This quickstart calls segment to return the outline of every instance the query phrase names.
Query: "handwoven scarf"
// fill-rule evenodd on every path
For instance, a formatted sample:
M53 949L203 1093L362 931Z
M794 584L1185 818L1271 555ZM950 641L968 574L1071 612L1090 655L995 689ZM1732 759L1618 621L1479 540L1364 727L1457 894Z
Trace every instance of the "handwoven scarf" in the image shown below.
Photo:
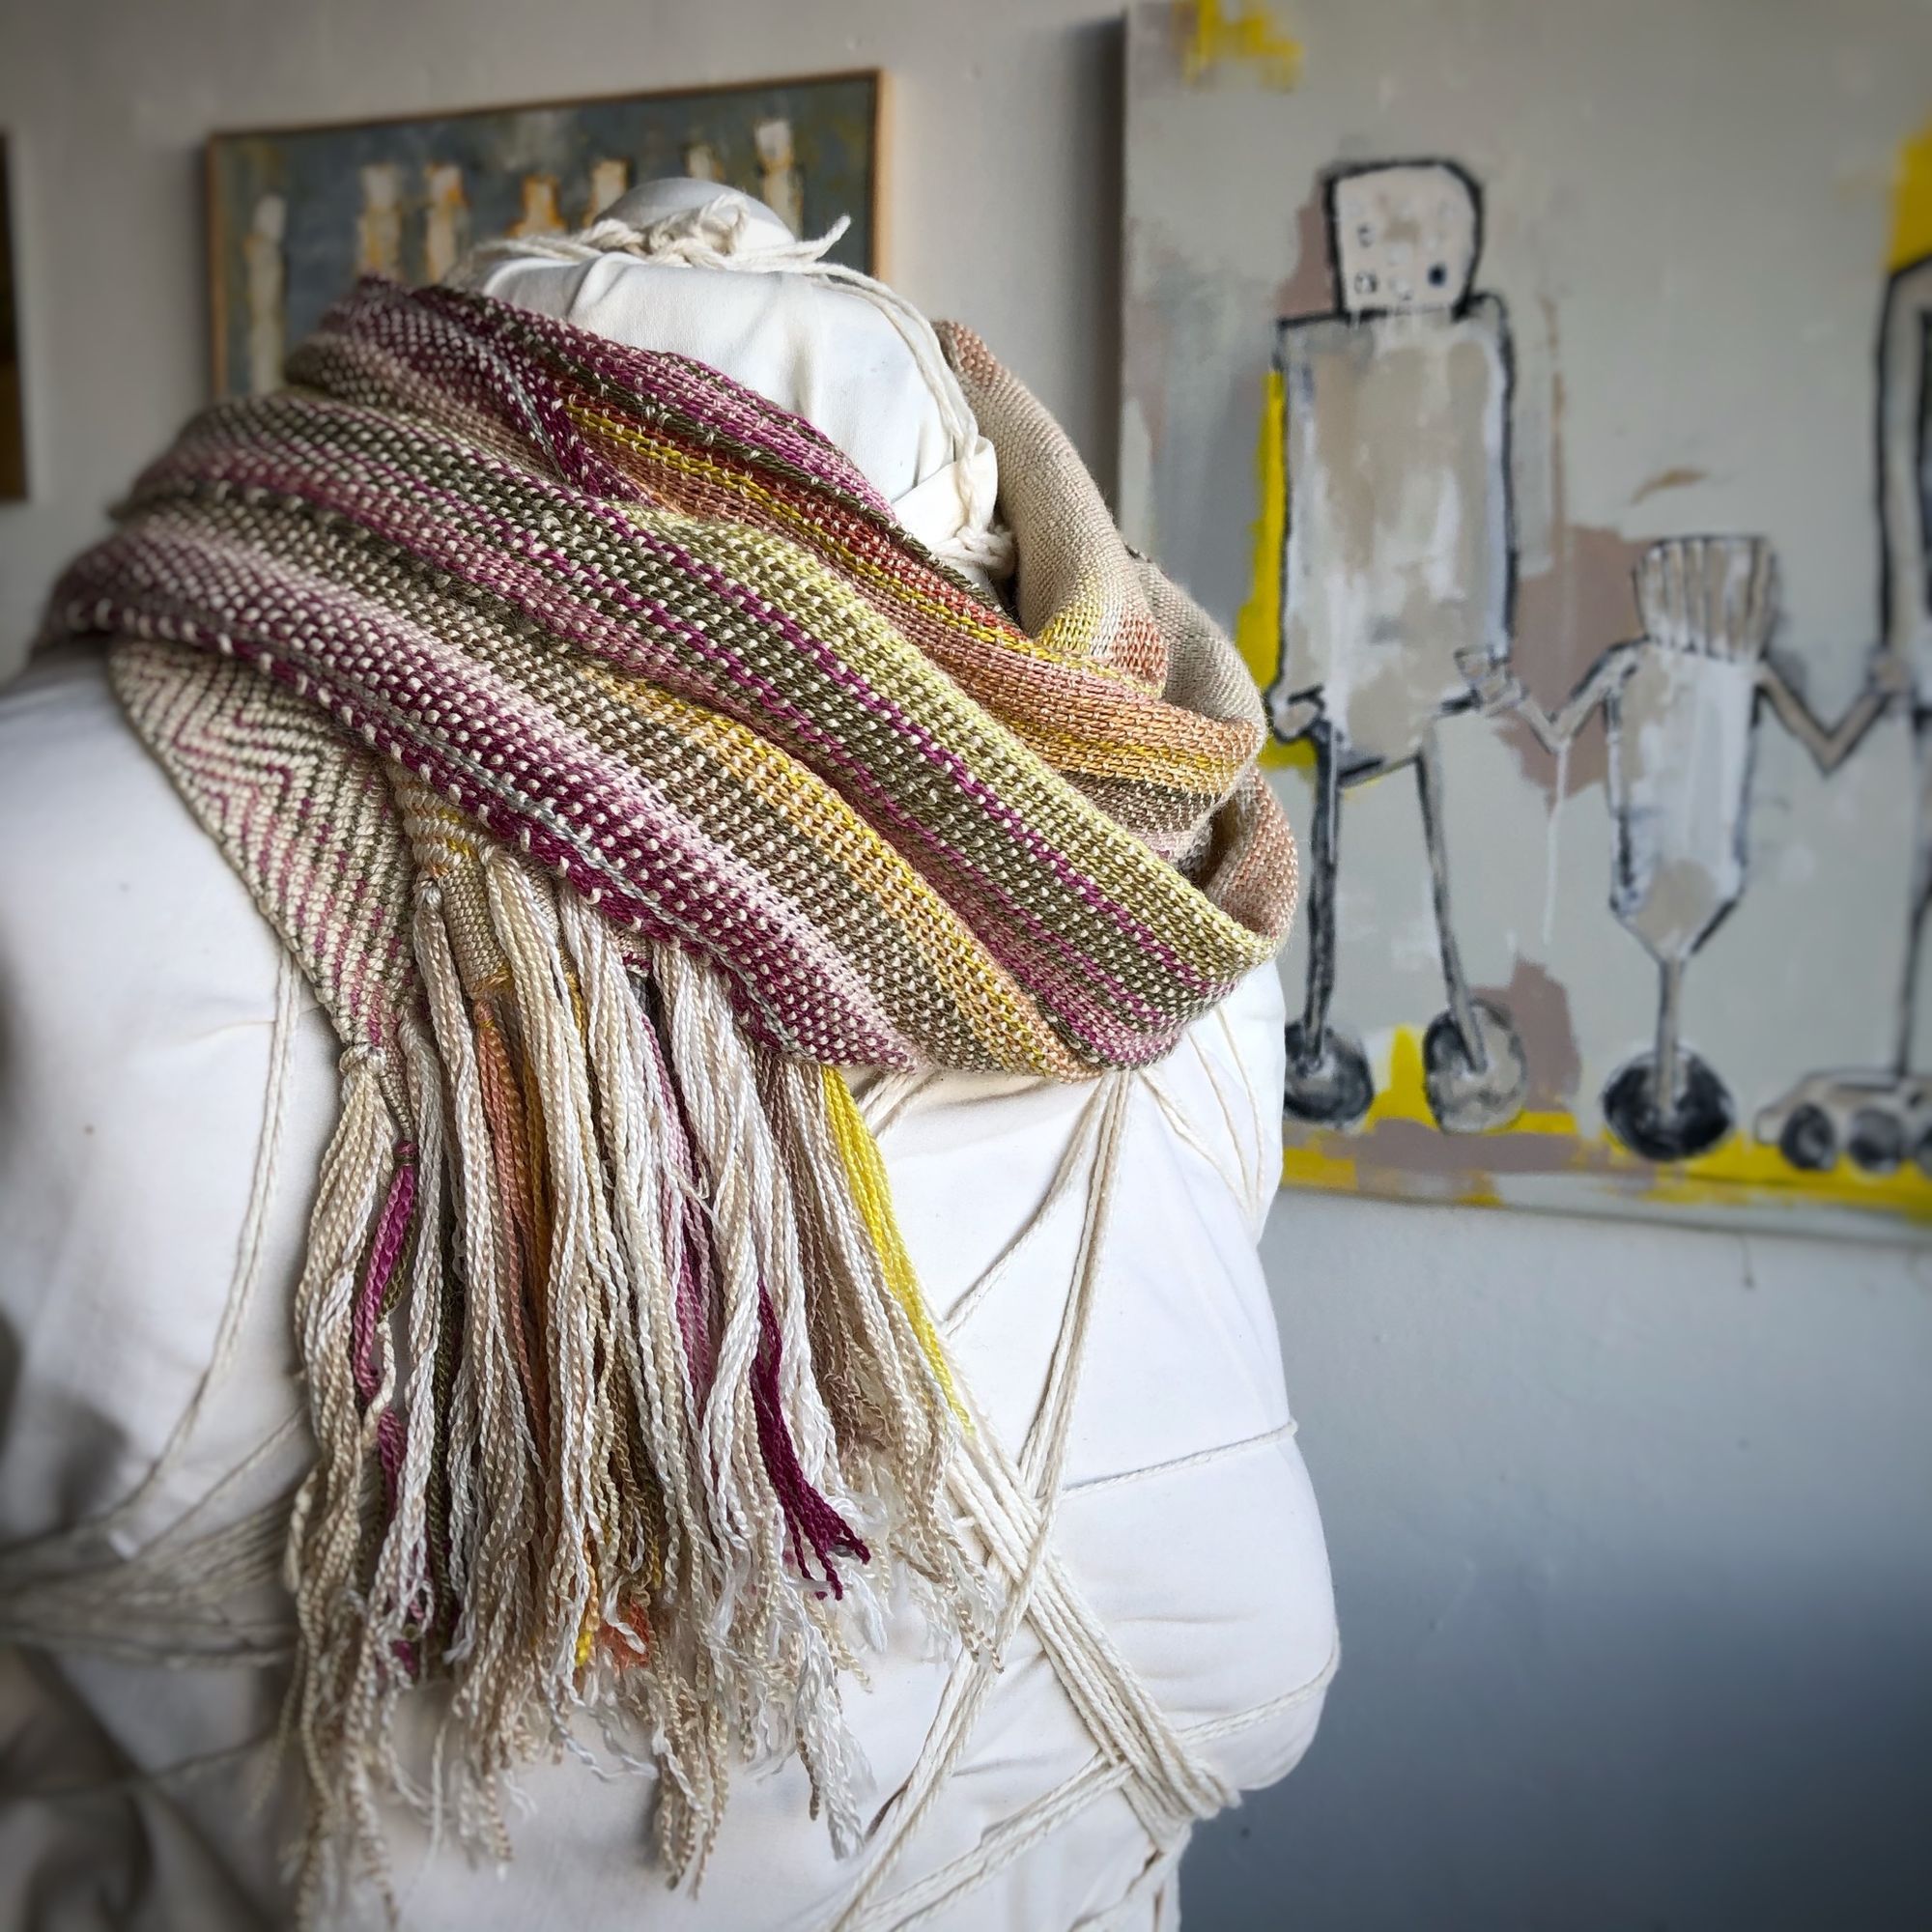
M880 1631L887 1578L963 1642L985 1629L985 1582L952 1520L945 1481L966 1416L893 1216L884 1169L841 1068L1006 1069L1067 1082L1152 1061L1281 943L1294 895L1294 848L1256 768L1260 703L1226 639L1120 539L1064 434L969 332L942 330L944 349L994 447L1018 558L1014 613L919 549L856 469L812 428L697 363L627 349L474 295L367 282L293 355L290 390L207 411L136 484L114 534L72 565L55 593L50 629L113 639L112 680L138 731L300 963L343 1041L340 1119L321 1171L295 1315L317 1458L295 1498L285 1552L298 1645L285 1731L310 1786L304 1906L345 1843L384 1881L379 1801L397 1790L502 1857L501 1778L532 1752L574 1749L586 1717L622 1755L643 1734L659 1775L658 1836L672 1879L703 1861L737 1761L797 1749L842 1846L858 1836L838 1680ZM442 1684L436 1792L400 1760L398 1700Z

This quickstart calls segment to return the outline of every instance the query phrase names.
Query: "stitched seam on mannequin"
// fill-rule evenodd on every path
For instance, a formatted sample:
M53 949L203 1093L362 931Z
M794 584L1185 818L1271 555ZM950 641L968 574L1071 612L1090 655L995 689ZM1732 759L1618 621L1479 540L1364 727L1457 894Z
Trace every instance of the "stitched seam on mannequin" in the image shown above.
M1144 1480L1203 1466L1293 1437L1299 1429L1295 1420L1291 1418L1280 1425L1246 1437L1121 1472L1064 1485L1063 1496L1086 1495L1137 1483Z

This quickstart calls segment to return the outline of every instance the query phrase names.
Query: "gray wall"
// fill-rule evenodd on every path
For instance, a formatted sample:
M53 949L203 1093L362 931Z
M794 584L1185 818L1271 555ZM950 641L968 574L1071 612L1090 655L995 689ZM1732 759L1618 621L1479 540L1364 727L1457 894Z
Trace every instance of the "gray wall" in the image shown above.
M1547 1927L1551 1932L1848 1932L1923 1926L1932 1916L1929 1612L1932 1603L1931 1253L1288 1194L1277 1202L1264 1245L1302 1435L1331 1542L1345 1659L1315 1750L1295 1777L1207 1828L1187 1866L1189 1932L1283 1925L1332 1932Z
M1296 1777L1206 1832L1188 1865L1189 1932L1293 1925L1313 1932L1403 1928L1874 1927L1921 1922L1932 1894L1932 1785L1923 1747L1932 1730L1932 1262L1902 1249L1771 1240L1299 1197L1279 1204L1266 1243L1292 1381L1332 1540L1348 1654L1321 1740ZM892 272L916 300L973 321L1059 412L1103 477L1113 472L1119 271L1119 39L1108 11L1086 0L972 0L971 5L606 0L283 4L263 0L0 0L0 124L12 129L36 501L0 512L0 671L16 661L51 569L96 526L100 506L205 392L198 143L208 129L878 63L895 74L888 210Z

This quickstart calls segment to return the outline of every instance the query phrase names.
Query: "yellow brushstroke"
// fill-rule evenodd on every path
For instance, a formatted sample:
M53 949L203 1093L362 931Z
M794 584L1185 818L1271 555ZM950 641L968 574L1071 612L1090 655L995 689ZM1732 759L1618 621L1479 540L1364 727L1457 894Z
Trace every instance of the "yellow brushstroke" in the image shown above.
M1647 1191L1649 1198L1664 1204L1705 1206L1739 1202L1818 1204L1895 1213L1920 1223L1932 1223L1932 1179L1910 1163L1888 1175L1867 1174L1844 1158L1830 1170L1808 1172L1793 1168L1776 1147L1763 1145L1739 1133L1709 1153L1676 1168L1659 1169Z
M1895 270L1932 254L1932 121L1928 123L1899 150L1894 182L1889 270Z
M1422 1034L1414 1028L1399 1026L1392 1031L1387 1065L1381 1071L1378 1092L1362 1125L1370 1129L1380 1121L1404 1121L1433 1128L1435 1121L1427 1096ZM1577 1120L1566 1110L1526 1110L1503 1125L1483 1131L1492 1134L1537 1134L1570 1140L1577 1138Z
M1257 514L1252 526L1251 585L1236 618L1235 641L1257 685L1265 690L1276 677L1280 653L1282 549L1286 530L1287 485L1283 425L1283 379L1279 370L1270 368L1265 378L1256 443ZM1263 747L1259 761L1264 766L1312 765L1313 747L1306 739L1285 745L1270 735Z
M1357 1164L1354 1160L1332 1154L1316 1146L1289 1146L1284 1149L1283 1167L1283 1184L1350 1192L1359 1191Z
M1603 1179L1613 1192L1620 1179L1636 1182L1644 1199L1664 1207L1826 1206L1894 1214L1932 1226L1932 1179L1910 1163L1889 1175L1869 1175L1845 1158L1829 1170L1809 1172L1793 1168L1777 1150L1739 1132L1704 1156L1674 1166L1657 1167L1629 1152L1606 1129L1584 1135L1575 1116L1566 1109L1528 1110L1489 1135L1536 1136L1576 1153L1576 1160L1564 1164L1582 1177ZM1421 1033L1400 1026L1391 1031L1384 1064L1378 1067L1378 1094L1358 1128L1348 1134L1324 1132L1284 1150L1283 1184L1353 1192L1365 1191L1358 1156L1345 1150L1386 1121L1434 1126L1425 1086ZM1473 1207L1508 1205L1494 1176L1478 1172L1467 1175L1453 1198ZM1468 1136L1473 1160L1483 1137Z
M1219 0L1179 0L1178 10L1185 20L1191 14L1191 27L1184 43L1183 70L1188 82L1196 81L1223 61L1250 70L1270 86L1291 90L1299 78L1304 53L1303 45L1276 25L1264 4L1246 4L1237 14L1225 12Z
M1365 1124L1372 1125L1381 1120L1404 1121L1427 1126L1435 1125L1427 1096L1421 1035L1411 1027L1395 1028L1390 1044L1389 1058Z

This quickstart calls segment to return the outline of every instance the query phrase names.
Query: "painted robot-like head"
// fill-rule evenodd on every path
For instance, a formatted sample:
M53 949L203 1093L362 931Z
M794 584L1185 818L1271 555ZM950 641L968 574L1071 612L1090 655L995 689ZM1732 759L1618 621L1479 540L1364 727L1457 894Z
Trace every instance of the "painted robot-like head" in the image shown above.
M1479 247L1480 220L1477 191L1468 177L1449 162L1421 162L1372 167L1342 173L1329 181L1328 209L1343 306L1351 315L1448 310L1460 306L1470 290Z

